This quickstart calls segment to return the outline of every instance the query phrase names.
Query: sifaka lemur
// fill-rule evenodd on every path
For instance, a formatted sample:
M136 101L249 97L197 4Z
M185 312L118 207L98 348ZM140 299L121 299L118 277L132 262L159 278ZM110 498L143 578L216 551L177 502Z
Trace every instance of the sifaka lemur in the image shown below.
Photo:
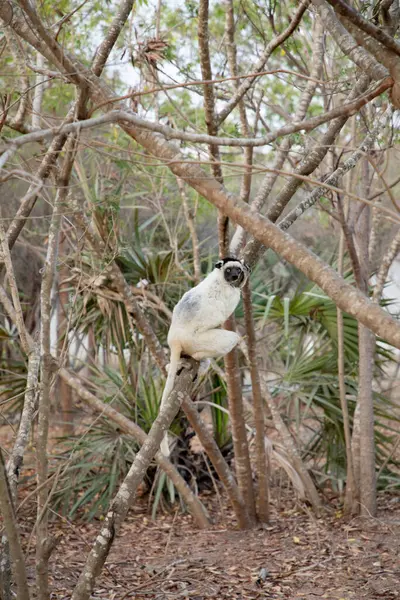
M168 343L171 352L168 375L161 401L161 408L172 391L179 364L180 357L184 355L189 356L198 361L226 355L236 346L241 337L236 333L219 328L234 311L240 301L241 290L249 275L250 269L239 259L229 257L218 261L213 270L202 282L184 294L173 310L172 320L168 335ZM161 444L161 450L165 456L169 456L168 438L166 434Z

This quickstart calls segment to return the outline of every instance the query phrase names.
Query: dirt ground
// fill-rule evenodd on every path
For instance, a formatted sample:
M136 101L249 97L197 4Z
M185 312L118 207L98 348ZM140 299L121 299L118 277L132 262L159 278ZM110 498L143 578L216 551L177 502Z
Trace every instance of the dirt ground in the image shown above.
M200 600L269 599L390 600L400 598L400 497L381 497L378 518L355 518L347 522L335 511L317 520L306 508L293 508L293 498L272 506L270 525L249 531L237 531L231 511L211 496L204 499L215 523L206 532L195 529L191 517L177 513L161 516L153 523L148 515L145 501L141 500L133 509L115 542L105 569L99 578L93 597L110 600L148 600L181 599ZM100 526L99 522L88 525L57 520L52 526L52 533L59 539L51 560L51 579L52 599L69 599L90 546ZM23 536L27 544L34 514L23 519ZM29 573L33 582L34 564L33 557L29 562Z

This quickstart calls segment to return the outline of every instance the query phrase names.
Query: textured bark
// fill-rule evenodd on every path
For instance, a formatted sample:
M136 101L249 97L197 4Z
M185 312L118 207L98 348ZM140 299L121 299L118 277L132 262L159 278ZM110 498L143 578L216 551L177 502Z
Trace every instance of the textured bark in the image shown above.
M360 500L361 514L367 516L376 516L376 482L375 459L374 422L374 415L372 381L374 369L375 337L371 331L359 323L359 371L358 402L360 406Z
M361 514L368 516L376 516L376 481L375 458L374 414L373 390L372 385L374 370L375 336L366 328L359 323L359 364L358 403L360 407L360 500ZM359 258L363 288L364 293L368 293L369 275L369 257L370 211L369 207L365 207L359 221L359 230L357 234L357 242L359 250ZM363 172L364 190L368 191L367 183L368 179L368 164L365 159Z
M38 380L40 353L39 343L35 343L29 354L27 381L23 408L17 434L14 442L13 447L7 462L7 473L10 493L14 507L17 503L17 486L24 455L28 442L29 435L36 405L36 396L38 388ZM10 549L7 535L3 534L1 538L0 555L0 586L2 600L11 600L11 572Z
M181 375L177 384L159 413L151 428L146 440L137 454L133 463L123 483L119 489L108 511L100 532L97 537L72 595L72 600L88 600L94 588L95 581L101 570L109 553L111 546L134 499L137 489L143 478L147 469L160 446L161 441L178 411L183 400L187 395L186 389L189 389L197 372L198 363L190 359L190 368L186 368Z
M328 177L324 181L324 183L337 187L340 181L346 173L354 168L365 154L372 148L374 142L382 129L384 125L383 120L379 120L371 133L367 135L362 143L356 151L352 153L350 157ZM303 200L279 222L279 227L283 230L287 229L307 210L315 204L326 192L326 188L321 187L317 187Z
M394 81L394 83L390 93L392 102L395 108L400 108L400 60L398 55L384 47L378 42L356 26L346 18L342 17L342 21L346 28L360 46L364 47L366 51L370 52L382 65L387 68Z
M2 258L7 272L8 282L14 306L16 318L16 324L22 349L25 354L28 354L29 350L29 346L27 340L27 332L25 326L19 295L19 293L10 252L5 231L1 219L0 221L0 246L2 253Z
M69 293L68 289L70 284L65 284L63 280L69 278L69 270L65 264L65 258L66 240L65 233L61 231L59 248L62 258L61 265L58 272L58 290L57 313L57 356L59 363L68 368L69 361L68 354L68 345L66 342L68 338L68 320L67 309L69 302ZM73 435L74 431L73 414L73 399L71 389L64 380L59 378L57 382L58 410L60 410L62 426L62 435L67 436Z
M305 176L311 174L321 163L347 121L348 117L344 116L331 121L325 134L323 134L318 143L303 159L300 164L296 169L295 173ZM272 222L276 222L296 192L303 183L301 179L294 177L283 186L272 205L267 209L267 216ZM257 240L253 239L247 245L244 252L244 259L248 262L252 263L264 250L261 243ZM350 93L347 100L352 101L359 93L363 93L367 87L368 81L367 77L362 77ZM280 225L280 229L286 229L289 225ZM317 194L316 190L322 188L317 188L312 192ZM288 217L288 222L292 217ZM324 189L323 193L327 193Z
M135 423L123 415L108 404L106 404L85 388L81 381L67 369L63 368L59 371L60 377L69 385L90 408L105 416L117 424L125 432L142 444L146 441L147 437L146 433ZM205 511L199 499L195 496L179 473L168 459L164 457L160 450L155 456L156 462L175 486L196 523L199 528L207 528L209 524ZM186 399L183 404L186 405Z
M9 125L17 129L17 130L23 127L29 104L29 90L30 86L29 83L28 70L26 64L26 59L23 51L20 45L20 42L14 32L9 28L5 28L4 32L6 39L16 63L16 71L19 77L20 87L19 91L20 99L17 111L14 118L13 117Z
M209 31L208 27L209 11L209 4L208 0L200 0L199 4L198 21L198 33L199 51L201 72L203 80L212 80L212 72L209 48ZM212 84L205 84L203 87L205 120L208 136L216 136L218 132L218 127L215 120L215 108L214 89ZM227 256L229 233L229 222L226 216L219 211L218 218L218 230L219 256L222 258ZM209 144L209 152L212 169L215 178L222 184L223 180L219 149L217 145Z
M243 405L241 385L241 378L237 350L235 349L224 357L225 370L227 383L228 399L228 404L231 423L235 462L235 467L239 490L246 504L250 519L254 520L256 515L256 510L251 467L245 422L243 412ZM233 316L224 325L225 329L235 331L235 320Z
M345 373L344 333L343 326L343 312L337 307L338 357L338 373L340 400L343 419L343 423L346 451L346 462L347 466L346 473L346 487L344 505L344 512L346 515L358 513L358 496L355 483L351 439L351 432L348 406L346 396ZM345 243L343 230L341 232L339 244L338 267L338 271L339 275L343 275L343 263Z
M226 15L225 25L226 45L226 49L231 76L238 76L237 55L235 40L235 22L233 0L224 0ZM246 168L241 184L240 197L244 202L248 202L250 197L252 178L253 147L245 147L244 152L244 161ZM241 132L243 137L250 137L250 130L244 101L241 99L238 104L241 127ZM240 82L238 78L233 81L236 92L239 88ZM233 256L237 255L233 252ZM229 247L232 249L232 245Z
M321 18L326 28L331 34L332 38L346 56L363 71L369 75L373 80L380 80L388 75L387 69L382 65L369 53L363 48L357 45L354 39L340 22L336 16L332 8L323 0L311 0Z
M257 513L258 519L262 522L269 522L269 485L268 481L269 473L269 462L266 454L265 441L264 409L257 360L257 345L252 312L253 308L250 285L248 281L242 291L245 318L246 334L246 339L252 387L252 403L254 412L256 457L258 483L257 506Z
M17 486L20 470L22 466L24 454L29 440L29 435L36 406L36 397L38 390L38 382L40 355L40 348L38 343L34 343L34 347L30 349L29 356L26 387L24 399L24 403L18 430L11 453L7 462L7 473L11 492L14 502L16 502L17 494Z
M245 529L251 527L251 521L249 517L246 505L233 476L213 436L209 433L200 416L193 402L187 396L183 402L182 406L190 424L201 441L202 445L215 469L221 482L224 486L232 505L240 528Z
M30 597L25 566L25 561L20 542L10 490L8 484L5 466L1 449L0 450L0 509L3 520L3 524L9 544L10 553L12 560L12 566L17 587L17 596L18 600L29 600ZM10 583L3 580L2 584Z
M367 20L356 10L351 6L350 6L342 0L327 0L333 7L336 12L341 15L344 16L361 30L373 37L389 49L399 56L400 56L400 44L391 36L387 34L384 30Z
M47 78L42 72L37 72L35 80L35 87L33 92L32 111L32 128L40 128L41 124L42 100L43 102L44 89ZM44 65L44 59L42 55L38 52L36 61L36 65L39 70L43 69Z
M50 332L52 311L51 296L55 275L62 210L64 202L68 193L68 186L76 151L76 139L73 135L68 141L66 147L66 157L57 183L58 187L48 236L48 247L43 269L40 302L41 321L40 326L40 352L41 356L40 375L40 387L36 449L37 483L38 488L37 495L36 553L36 588L38 600L48 600L49 594L48 562L50 554L48 527L48 489L46 484L48 476L48 460L47 451L50 409L50 389L52 384L54 368L51 352Z
M313 148L303 159L295 172L301 175L309 175L318 167L347 121L348 117L344 116L336 119L331 122L326 132L320 139L317 146ZM275 222L279 217L296 191L303 184L300 179L294 177L286 184L278 195L271 207L268 207L267 216L271 221ZM356 85L350 93L347 100L351 101L366 90L368 82L367 78L363 77L358 81Z
M119 5L115 16L111 24L107 29L107 34L97 50L92 63L92 70L95 75L100 76L103 70L109 56L122 30L130 15L134 2L134 0L122 0Z

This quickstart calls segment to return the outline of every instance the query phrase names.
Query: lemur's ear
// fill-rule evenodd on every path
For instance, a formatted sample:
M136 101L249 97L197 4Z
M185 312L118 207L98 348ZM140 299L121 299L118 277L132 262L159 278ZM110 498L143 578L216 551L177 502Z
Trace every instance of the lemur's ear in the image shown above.
M223 260L220 260L216 262L214 266L215 266L215 268L221 269L224 263Z

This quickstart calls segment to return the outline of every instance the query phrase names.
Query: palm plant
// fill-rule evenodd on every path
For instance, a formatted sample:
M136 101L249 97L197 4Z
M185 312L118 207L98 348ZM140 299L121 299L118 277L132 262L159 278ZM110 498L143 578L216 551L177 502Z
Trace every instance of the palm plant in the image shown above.
M317 288L300 280L289 290L286 282L287 293L283 295L280 290L285 289L285 281L263 283L262 279L255 278L256 284L253 290L255 317L259 330L268 332L268 354L274 356L272 369L278 374L270 384L270 391L279 401L281 410L297 439L305 459L311 464L321 483L327 479L336 487L345 479L346 469L345 445L337 369L337 316L336 305ZM378 467L384 465L381 475L381 486L387 480L393 488L395 478L399 486L398 465L390 450L396 437L393 424L399 420L398 407L382 394L375 393L375 435ZM358 324L349 314L343 314L346 396L352 423L357 396L358 351ZM382 375L384 367L394 359L392 351L378 339L376 344L375 369L377 375Z

